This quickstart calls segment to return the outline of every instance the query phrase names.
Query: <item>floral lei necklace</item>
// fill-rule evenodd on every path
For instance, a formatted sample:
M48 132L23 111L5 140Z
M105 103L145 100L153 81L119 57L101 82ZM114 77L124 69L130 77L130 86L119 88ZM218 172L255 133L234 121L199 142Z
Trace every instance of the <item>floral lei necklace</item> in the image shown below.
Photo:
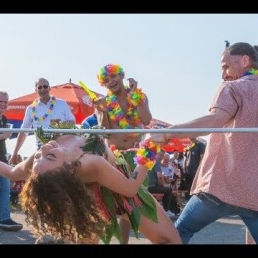
M251 70L246 72L243 76L250 75L258 75L258 69L256 69L252 68Z
M136 107L144 101L145 97L145 96L141 91L139 88L132 92L128 87L126 88L127 92L128 110L125 116L121 107L118 102L117 97L116 95L115 95L110 91L109 90L106 99L106 104L110 119L117 124L120 128L125 129L138 128L142 128L138 113ZM129 123L128 118L128 117L132 117L132 123ZM129 124L133 124L132 126Z
M53 96L51 96L50 101L51 99L50 104L50 106L46 114L45 114L41 117L37 117L36 114L36 108L38 105L38 100L34 100L32 104L32 115L33 119L37 120L35 121L43 122L48 116L52 114L54 106L56 102L56 98Z

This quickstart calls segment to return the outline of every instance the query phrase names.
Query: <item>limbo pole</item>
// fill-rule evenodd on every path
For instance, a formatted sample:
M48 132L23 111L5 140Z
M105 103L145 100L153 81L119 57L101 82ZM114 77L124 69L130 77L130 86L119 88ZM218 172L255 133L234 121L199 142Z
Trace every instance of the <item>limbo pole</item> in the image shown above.
M184 134L191 133L258 133L258 128L189 128L185 129L185 128L170 129L164 128L160 129L154 128L150 128L152 129L44 129L42 130L46 133L85 133L108 134L122 134L126 133L130 134L135 133L143 134L150 133L180 133ZM21 132L30 133L34 133L36 129L16 128L0 128L0 132L8 132L17 133Z

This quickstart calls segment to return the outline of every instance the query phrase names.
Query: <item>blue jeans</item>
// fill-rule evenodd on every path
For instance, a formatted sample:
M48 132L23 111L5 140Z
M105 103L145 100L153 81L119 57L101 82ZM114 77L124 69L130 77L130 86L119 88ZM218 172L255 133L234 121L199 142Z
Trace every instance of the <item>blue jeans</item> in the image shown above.
M10 180L2 176L0 176L0 220L3 220L10 219Z
M243 221L251 235L256 243L258 243L258 212L249 209L241 208L236 206L230 205L220 200L214 196L210 194L204 193L199 193L198 195L193 195L187 203L182 212L176 221L175 225L179 233L184 244L188 244L189 241L194 234L202 229L209 224L217 220L226 216L233 215L238 215Z

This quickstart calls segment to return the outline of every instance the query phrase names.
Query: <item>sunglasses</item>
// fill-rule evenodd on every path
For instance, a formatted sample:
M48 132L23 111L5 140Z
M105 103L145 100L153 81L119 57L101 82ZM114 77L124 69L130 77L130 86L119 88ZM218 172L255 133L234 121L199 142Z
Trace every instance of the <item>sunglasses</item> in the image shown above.
M36 88L39 90L43 89L41 88L48 89L49 87L49 85L41 85Z

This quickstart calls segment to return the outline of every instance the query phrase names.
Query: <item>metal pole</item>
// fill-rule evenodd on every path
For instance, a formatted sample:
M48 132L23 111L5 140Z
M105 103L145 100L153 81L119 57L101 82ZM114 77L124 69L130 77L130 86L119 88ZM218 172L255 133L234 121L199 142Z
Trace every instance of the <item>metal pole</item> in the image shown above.
M125 134L137 133L141 134L150 133L180 133L184 134L191 133L258 133L258 128L189 128L168 129L164 128L160 129L150 128L152 129L43 129L44 132L49 133L85 133L108 134L122 134L127 133ZM0 132L7 132L20 133L18 132L34 133L36 129L16 128L0 128Z

